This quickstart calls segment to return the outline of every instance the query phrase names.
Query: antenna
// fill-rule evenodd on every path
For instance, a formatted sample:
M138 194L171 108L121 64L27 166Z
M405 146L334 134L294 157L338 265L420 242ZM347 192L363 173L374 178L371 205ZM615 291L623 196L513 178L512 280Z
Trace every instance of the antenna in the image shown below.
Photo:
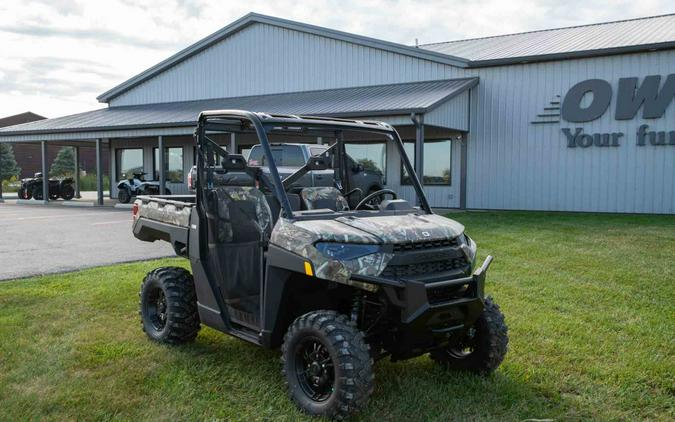
M415 38L415 47L418 48L419 48L419 42L418 38Z

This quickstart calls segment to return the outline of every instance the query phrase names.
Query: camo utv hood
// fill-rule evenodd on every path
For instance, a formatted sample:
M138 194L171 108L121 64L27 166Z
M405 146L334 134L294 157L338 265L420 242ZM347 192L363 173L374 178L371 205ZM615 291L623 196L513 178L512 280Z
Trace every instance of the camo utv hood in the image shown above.
M453 238L462 233L464 229L462 225L446 218L434 215L401 215L358 218L354 217L343 217L333 220L310 220L293 222L281 217L275 226L271 236L270 243L295 253L311 261L316 277L350 285L358 284L350 280L351 274L377 276L381 273L392 258L394 254L383 252L376 252L356 259L339 261L328 258L313 246L318 242L334 242L354 244L378 245Z
M381 244L390 244L448 239L453 239L464 232L464 226L457 222L444 217L433 214L429 215L422 215L408 214L397 216L381 216L364 218L342 217L335 220L339 222L379 238Z

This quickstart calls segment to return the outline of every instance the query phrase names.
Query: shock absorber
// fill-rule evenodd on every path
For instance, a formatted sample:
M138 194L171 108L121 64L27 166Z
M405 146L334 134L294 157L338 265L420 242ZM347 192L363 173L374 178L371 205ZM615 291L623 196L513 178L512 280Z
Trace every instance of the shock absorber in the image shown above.
M358 325L360 316L362 312L363 307L363 303L365 298L364 294L356 294L353 299L352 303L350 319L357 327Z

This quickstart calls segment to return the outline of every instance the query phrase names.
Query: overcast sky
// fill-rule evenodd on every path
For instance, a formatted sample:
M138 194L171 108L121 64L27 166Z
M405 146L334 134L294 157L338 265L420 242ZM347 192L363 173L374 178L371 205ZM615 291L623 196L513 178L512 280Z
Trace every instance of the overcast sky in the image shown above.
M58 0L1 0L0 5L0 117L31 110L50 118L89 110L105 106L96 101L96 96L249 12L255 12L304 22L405 44L424 43L494 35L655 15L675 12L672 0L613 1L609 0L510 0L447 0L401 1L385 0L286 0L268 1L254 0L238 1L216 0L98 0L80 1Z

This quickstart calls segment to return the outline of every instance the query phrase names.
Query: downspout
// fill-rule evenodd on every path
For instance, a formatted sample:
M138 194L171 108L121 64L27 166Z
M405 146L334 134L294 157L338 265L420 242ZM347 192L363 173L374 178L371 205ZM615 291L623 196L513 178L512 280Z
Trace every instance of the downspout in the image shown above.
M424 184L423 167L424 159L423 155L424 133L424 115L420 113L411 113L411 119L415 127L415 145L414 149L415 153L414 168L421 186L423 188ZM417 201L417 205L420 205L420 201L418 197Z

